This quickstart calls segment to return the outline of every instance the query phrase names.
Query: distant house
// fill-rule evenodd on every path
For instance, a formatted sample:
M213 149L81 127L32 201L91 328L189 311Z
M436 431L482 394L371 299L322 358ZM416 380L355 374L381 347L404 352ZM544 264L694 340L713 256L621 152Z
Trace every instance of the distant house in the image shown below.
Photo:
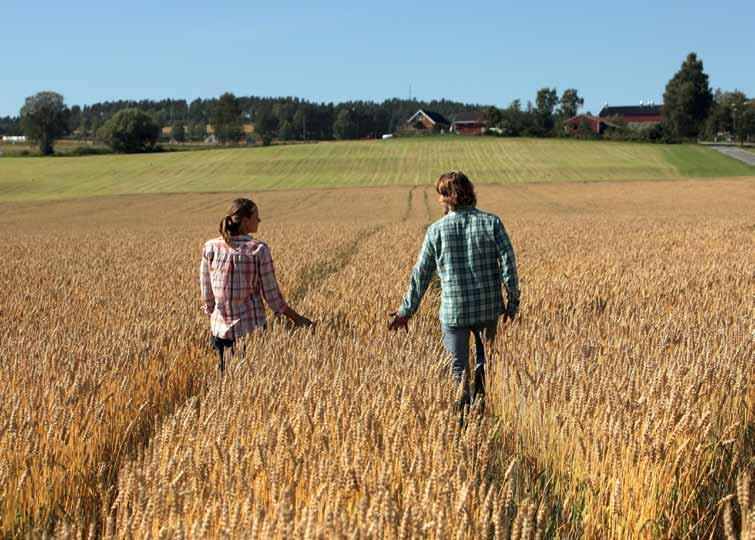
M242 129L244 134L250 134L255 132L255 127L253 123L246 122L242 124ZM210 135L214 134L215 130L212 124L205 124L205 132Z
M5 143L13 143L11 144L20 143L25 143L27 140L26 136L2 136L2 141Z
M420 109L406 121L403 127L403 131L417 133L444 133L450 129L450 123L442 114Z
M613 127L618 127L611 120L594 116L590 114L579 114L564 121L564 130L566 133L573 134L577 132L582 124L589 127L590 131L599 134L604 133L606 129Z
M481 135L485 133L487 127L482 113L476 112L464 112L457 115L451 127L452 132L464 135Z
M598 115L601 120L620 119L624 121L629 128L638 130L651 128L658 124L662 121L662 106L653 104L641 104L638 106L605 106Z

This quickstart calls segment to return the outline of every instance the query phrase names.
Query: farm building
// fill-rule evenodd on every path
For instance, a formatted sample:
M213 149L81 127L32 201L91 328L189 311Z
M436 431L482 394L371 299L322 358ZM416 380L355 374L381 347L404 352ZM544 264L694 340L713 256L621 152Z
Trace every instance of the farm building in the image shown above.
M476 112L465 112L456 116L456 117L451 127L452 132L464 135L481 135L485 133L486 129L486 125L482 113Z
M442 114L435 112L420 109L406 121L403 127L404 132L417 133L444 133L449 130L451 124Z
M7 143L25 143L27 140L26 136L2 136L2 142Z
M589 127L590 131L599 134L603 134L608 127L617 127L606 118L597 117L590 114L580 114L570 118L564 122L564 131L571 134L576 133L582 124Z
M639 130L653 127L662 121L662 106L653 104L641 104L638 106L605 106L600 112L598 116L601 120L620 119L624 121L629 128Z

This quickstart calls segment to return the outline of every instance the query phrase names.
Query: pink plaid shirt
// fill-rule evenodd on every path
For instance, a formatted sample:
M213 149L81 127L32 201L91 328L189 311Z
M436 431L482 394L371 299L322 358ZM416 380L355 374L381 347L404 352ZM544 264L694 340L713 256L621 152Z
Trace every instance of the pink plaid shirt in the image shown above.
M266 325L266 321L262 297L275 313L282 313L287 307L276 281L271 253L268 247L265 243L245 235L231 237L231 246L227 245L222 237L207 241L204 246L200 267L200 286L206 314L210 316L211 330L214 336L226 339L234 339L244 336L255 329Z

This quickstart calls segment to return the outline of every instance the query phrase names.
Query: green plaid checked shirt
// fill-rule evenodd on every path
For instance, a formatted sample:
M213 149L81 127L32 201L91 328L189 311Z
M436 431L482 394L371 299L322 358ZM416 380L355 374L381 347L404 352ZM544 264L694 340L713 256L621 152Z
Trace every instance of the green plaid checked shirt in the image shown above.
M467 326L495 319L505 312L513 316L518 311L520 294L514 253L510 240L500 219L496 216L469 206L456 209L428 227L420 254L412 274L408 289L398 313L400 317L409 318L416 312L433 275L437 270L441 285L440 322L448 326ZM504 310L501 286L503 282L508 292L508 304Z

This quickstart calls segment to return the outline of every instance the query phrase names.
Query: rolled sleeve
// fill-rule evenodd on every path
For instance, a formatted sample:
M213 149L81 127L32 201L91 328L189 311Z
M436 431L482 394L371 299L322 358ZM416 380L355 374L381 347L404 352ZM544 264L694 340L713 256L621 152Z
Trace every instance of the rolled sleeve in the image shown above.
M519 311L520 297L520 293L515 255L513 248L508 235L501 221L499 219L495 227L495 240L498 252L501 275L501 280L507 290L508 296L508 300L506 311L509 315L514 315Z
M210 270L212 259L212 253L208 253L207 245L203 249L200 265L200 288L204 311L207 315L211 315L215 308L215 299L212 288L212 283Z
M275 274L271 252L265 244L261 244L256 256L258 263L258 268L262 295L265 301L272 310L277 314L284 312L288 307L279 288Z
M431 230L428 229L417 261L413 270L408 289L401 306L398 311L398 315L403 318L409 318L416 312L427 289L431 279L436 270L436 255L431 235Z

